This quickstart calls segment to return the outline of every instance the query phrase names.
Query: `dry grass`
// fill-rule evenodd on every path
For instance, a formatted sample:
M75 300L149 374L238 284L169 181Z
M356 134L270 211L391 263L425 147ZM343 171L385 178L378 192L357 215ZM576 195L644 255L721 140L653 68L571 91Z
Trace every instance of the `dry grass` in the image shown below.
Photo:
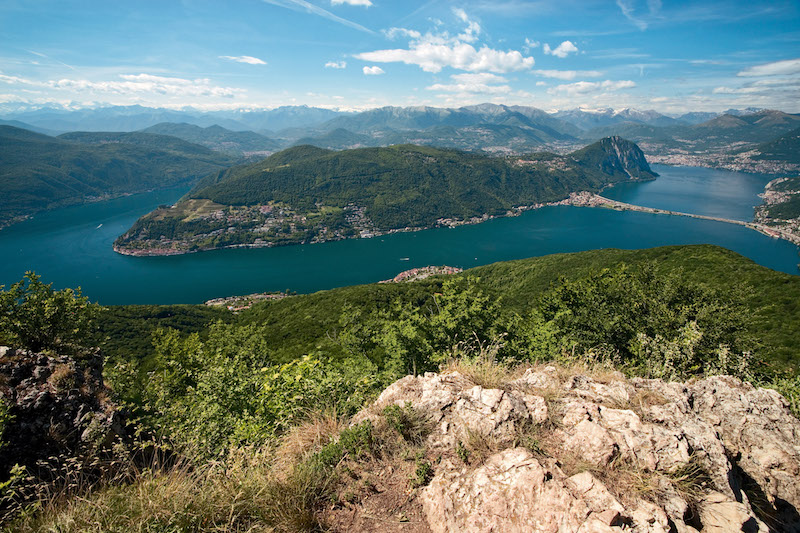
M273 471L274 453L268 449L243 448L232 451L225 460L196 467L183 461L166 469L143 470L132 484L102 488L82 497L57 498L47 503L35 517L23 516L16 521L11 529L23 533L38 531L57 531L61 533L84 532L146 532L151 533L187 531L207 532L316 531L321 529L315 515L320 503L331 491L333 480L330 475L315 469L298 467L283 478L276 477Z
M71 389L75 384L75 370L71 365L62 363L57 365L48 379L48 383L57 391L65 391Z
M387 426L397 432L405 442L413 446L421 446L432 430L432 423L427 414L417 409L408 401L404 406L394 405L389 405L382 410L382 420ZM388 443L394 440L384 432L380 432Z
M631 410L644 419L648 408L654 406L666 405L671 401L661 394L659 392L647 389L639 389L630 400L626 408Z
M465 358L449 360L442 371L456 371L463 375L473 383L487 389L506 389L509 383L521 375L524 370L522 367L511 367L488 358L480 358L469 359Z
M510 382L522 375L528 365L509 365L497 360L496 356L503 344L498 340L484 344L479 342L461 343L453 347L447 362L439 371L453 371L459 372L476 385L489 389L506 388Z
M666 473L666 477L679 495L691 506L696 506L699 501L704 497L713 483L710 476L701 463L698 456L692 455L687 463L680 465Z
M473 466L479 466L485 462L489 457L500 451L509 447L511 442L501 440L492 435L487 435L477 431L473 431L467 428L464 436L463 447L466 451L467 463Z
M276 450L274 469L278 475L289 473L293 466L305 461L338 435L346 426L345 422L333 411L311 412L306 420L296 426L282 438Z

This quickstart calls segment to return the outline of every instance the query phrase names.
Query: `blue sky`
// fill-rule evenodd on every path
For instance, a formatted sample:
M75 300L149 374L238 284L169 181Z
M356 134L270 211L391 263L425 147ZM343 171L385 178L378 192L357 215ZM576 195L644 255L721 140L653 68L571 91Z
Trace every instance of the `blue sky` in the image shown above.
M633 107L675 113L693 110L714 111L755 106L800 113L800 3L794 0L756 1L672 2L668 0L463 0L459 1L337 0L270 0L98 1L0 0L0 110L33 105L93 106L108 104L179 108L189 106L205 109L262 108L299 104L346 109L361 109L389 105L457 106L485 102L528 105L546 109Z

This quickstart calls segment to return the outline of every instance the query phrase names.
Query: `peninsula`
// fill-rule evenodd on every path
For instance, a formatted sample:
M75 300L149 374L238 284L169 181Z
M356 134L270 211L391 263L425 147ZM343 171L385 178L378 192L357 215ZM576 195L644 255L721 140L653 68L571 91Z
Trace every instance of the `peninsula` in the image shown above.
M778 226L772 226L759 222L752 222L688 213L629 204L604 197L600 195L586 191L572 193L567 199L557 202L552 202L547 205L568 205L580 207L597 207L640 212L688 217L692 218L722 222L739 225L752 229L771 237L784 239L800 246L800 235L789 228Z
M163 206L138 220L114 245L115 252L130 255L173 255L220 248L261 247L321 242L351 238L368 238L388 233L481 222L494 217L518 214L520 210L567 198L570 193L584 190L597 191L610 184L656 178L640 149L633 142L611 136L567 155L540 153L523 156L499 157L410 145L335 151L302 145L279 152L255 164L237 166L204 178L190 193L173 206Z

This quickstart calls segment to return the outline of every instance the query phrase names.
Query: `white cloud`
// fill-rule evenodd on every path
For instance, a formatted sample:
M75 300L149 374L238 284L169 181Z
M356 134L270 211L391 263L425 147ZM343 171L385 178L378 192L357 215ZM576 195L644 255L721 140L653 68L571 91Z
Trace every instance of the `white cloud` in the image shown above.
M385 73L383 69L378 66L364 66L362 70L364 75L380 75Z
M425 89L436 91L452 92L466 94L506 94L511 92L511 88L508 84L502 85L496 85L500 83L505 83L508 81L501 76L489 73L463 73L449 76L455 82L451 84L434 84Z
M789 87L800 86L800 78L775 78L769 79L763 79L752 82L752 86L769 87L776 87L787 86Z
M421 37L421 33L415 30L406 29L406 28L393 27L388 30L384 30L383 32L387 38L392 40L396 39L400 37L406 37L412 39L418 39Z
M6 83L14 85L18 84L27 85L45 85L38 82L32 80L15 76L11 76L0 73L0 82Z
M800 85L800 78L773 78L771 79L762 79L749 83L737 88L733 88L724 86L714 88L711 93L718 94L764 94L766 95L784 92L796 93Z
M541 81L537 81L535 85L538 87L546 86L548 85L547 82Z
M466 42L475 42L478 38L478 36L481 32L481 28L478 23L470 19L464 10L459 8L453 8L453 12L457 18L467 25L463 32L456 37L456 39Z
M564 70L533 70L532 73L543 77L565 80L572 80L578 77L600 77L603 73L599 71L586 71Z
M712 90L712 94L753 94L763 92L764 90L763 88L753 87L747 87L733 88L722 86L721 87L717 87Z
M345 4L353 6L360 6L369 7L373 5L370 0L331 0L331 5L338 5Z
M361 53L354 56L365 61L386 63L391 62L399 62L411 65L416 65L426 72L436 73L447 67L472 72L486 72L503 73L530 69L534 64L534 58L524 57L519 51L513 50L505 51L493 49L485 45L478 48L472 44L476 42L481 31L479 24L469 19L468 15L461 9L454 9L453 13L459 21L467 25L460 34L452 36L447 32L422 34L418 31L401 28L392 28L385 33L389 38L405 37L409 38L408 49L388 49Z
M614 81L610 80L606 80L601 82L592 82L582 81L570 84L565 84L559 85L548 90L549 94L565 94L568 96L576 96L585 95L590 93L616 91L616 90L625 89L636 87L636 85L633 81L627 80Z
M724 65L728 63L722 60L700 59L690 60L689 63L693 65Z
M555 49L551 49L549 44L545 43L543 49L544 53L555 56L561 58L565 58L571 53L576 53L579 51L577 47L571 41L567 40L558 45Z
M523 49L526 53L529 53L531 49L533 49L537 48L542 44L538 41L532 40L528 38L525 38Z
M643 31L648 28L648 23L634 15L634 9L633 2L626 0L616 0L616 3L622 12L623 15L641 30Z
M441 71L444 66L474 72L486 71L500 73L529 69L534 65L534 59L530 57L524 57L517 51L511 51L507 52L491 49L485 46L477 50L471 45L464 43L452 46L443 44L423 43L416 43L407 50L402 49L384 50L359 54L355 57L368 61L381 62L401 62L407 64L417 65L425 71L435 73Z
M767 76L800 74L800 58L795 59L785 60L750 67L739 72L737 76L748 77Z
M347 65L346 61L330 61L324 64L325 68L341 69L345 69Z
M244 56L218 56L222 59L243 63L254 65L266 65L266 62L258 58L250 56L242 55Z
M120 75L123 81L93 81L81 79L64 79L48 81L46 85L50 88L118 94L149 93L168 96L205 96L231 98L244 92L240 89L214 86L208 78L190 79L156 76L148 74L138 74L136 75Z

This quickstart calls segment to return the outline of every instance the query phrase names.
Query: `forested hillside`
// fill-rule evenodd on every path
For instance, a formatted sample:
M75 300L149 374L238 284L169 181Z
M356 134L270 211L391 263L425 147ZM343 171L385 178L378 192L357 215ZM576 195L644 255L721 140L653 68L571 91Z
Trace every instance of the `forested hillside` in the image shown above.
M0 212L0 227L20 218L42 210L111 196L190 184L204 175L230 165L235 161L231 157L172 137L131 133L75 133L56 138L9 126L0 126L0 194L3 198L3 208Z
M217 151L228 153L238 156L254 152L260 153L263 159L265 152L274 152L281 147L280 143L263 135L250 131L232 131L217 125L210 126L205 128L191 124L183 123L161 123L142 130L143 133L152 133L176 137L192 143L198 144Z
M258 163L236 167L203 180L176 208L160 209L140 219L115 245L124 253L174 253L248 244L267 245L324 241L403 228L421 228L464 221L477 217L506 214L512 208L560 200L573 191L598 190L610 183L655 177L638 146L619 138L609 138L567 156L544 153L502 159L452 150L406 145L335 152L310 146L294 147L278 153Z

